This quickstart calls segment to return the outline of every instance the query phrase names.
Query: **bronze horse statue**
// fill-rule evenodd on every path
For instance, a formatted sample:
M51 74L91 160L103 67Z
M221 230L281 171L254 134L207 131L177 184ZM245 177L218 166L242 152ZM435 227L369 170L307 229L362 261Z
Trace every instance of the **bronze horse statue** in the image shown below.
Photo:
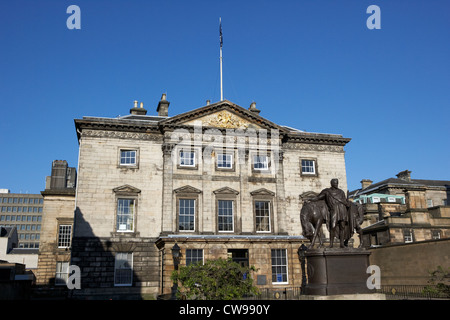
M322 231L322 226L325 221L326 224L329 220L329 212L326 204L324 200L322 200L315 202L311 202L304 204L301 210L300 214L300 218L302 227L303 235L311 241L309 248L312 248L314 245L317 237L319 237L319 248L323 246Z
M315 202L308 202L303 205L300 214L300 218L304 236L310 240L309 248L313 247L318 236L319 238L319 248L323 247L322 228L323 222L327 227L327 229L330 233L330 248L333 248L334 235L339 234L339 226L338 224L334 230L330 230L330 223L331 219L329 210L324 200L320 200ZM364 214L362 205L358 203L352 203L349 209L350 218L349 223L345 225L344 234L344 245L348 247L348 241L352 236L355 229L358 234L360 241L359 248L362 248L362 230L360 226L364 219Z

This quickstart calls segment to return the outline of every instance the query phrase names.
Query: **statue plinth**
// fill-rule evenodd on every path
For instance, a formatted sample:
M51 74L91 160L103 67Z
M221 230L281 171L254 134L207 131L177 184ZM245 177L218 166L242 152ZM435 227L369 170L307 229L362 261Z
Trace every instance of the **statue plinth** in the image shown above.
M328 295L353 294L374 293L365 285L369 275L366 271L369 264L369 258L370 252L364 249L348 248L323 248L321 249L308 249L305 254L307 265L308 282L305 293L309 295Z

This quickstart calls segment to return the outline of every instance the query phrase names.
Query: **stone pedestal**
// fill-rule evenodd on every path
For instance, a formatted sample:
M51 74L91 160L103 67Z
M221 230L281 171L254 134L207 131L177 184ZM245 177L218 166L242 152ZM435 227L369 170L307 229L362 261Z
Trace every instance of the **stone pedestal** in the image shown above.
M306 294L311 295L329 295L358 294L373 293L367 288L366 281L370 275L366 271L369 264L369 258L370 252L364 249L346 248L324 248L322 249L310 249L306 251L308 282L306 289Z

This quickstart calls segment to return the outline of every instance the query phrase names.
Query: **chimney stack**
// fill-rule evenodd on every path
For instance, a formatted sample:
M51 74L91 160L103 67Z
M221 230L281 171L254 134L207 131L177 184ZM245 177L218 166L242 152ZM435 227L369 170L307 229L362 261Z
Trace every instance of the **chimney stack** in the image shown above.
M373 181L369 179L364 179L360 181L361 185L361 186L363 190L368 187L373 183Z
M138 105L138 101L136 99L134 102L134 107L130 109L130 114L137 115L146 115L147 111L147 110L143 108L143 102L141 102L140 107L139 109Z
M167 117L168 117L168 109L170 102L166 100L166 95L167 94L163 93L161 99L158 104L157 108L158 116Z
M60 189L75 188L76 182L76 169L68 166L67 160L54 160L52 163L52 167L50 179L50 183L49 188L54 190L55 189ZM46 187L47 190L47 184Z
M407 170L403 170L405 171L400 172L396 175L398 179L399 179L410 182L411 180L411 171Z
M256 107L256 102L252 102L248 110L250 110L250 111L255 113L258 114L260 113L260 109L259 111Z

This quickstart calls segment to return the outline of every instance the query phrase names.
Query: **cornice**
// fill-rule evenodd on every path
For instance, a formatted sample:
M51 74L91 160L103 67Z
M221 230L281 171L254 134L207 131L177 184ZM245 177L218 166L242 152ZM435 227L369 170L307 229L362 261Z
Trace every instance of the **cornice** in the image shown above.
M46 189L43 191L41 191L41 195L45 197L46 196L66 196L75 197L76 192L75 188L66 188L64 189Z
M184 129L193 132L195 127L185 123L215 113L222 110L226 110L262 128L267 130L267 136L270 137L272 129L277 130L277 135L285 143L298 143L324 145L344 146L352 139L342 137L341 135L301 132L293 132L262 117L257 114L226 100L209 105L171 117L158 120L150 119L136 120L138 119L102 118L88 117L74 120L77 133L79 139L83 130L95 130L162 134L173 131L177 129ZM227 132L228 128L224 128L202 125L202 132L211 129L217 130L223 133ZM238 129L235 134L239 134L240 130L244 132L249 129Z
M351 138L345 138L340 135L335 135L316 133L309 133L306 132L302 133L288 133L285 138L283 142L303 143L310 144L324 144L331 145L344 146L351 141Z

